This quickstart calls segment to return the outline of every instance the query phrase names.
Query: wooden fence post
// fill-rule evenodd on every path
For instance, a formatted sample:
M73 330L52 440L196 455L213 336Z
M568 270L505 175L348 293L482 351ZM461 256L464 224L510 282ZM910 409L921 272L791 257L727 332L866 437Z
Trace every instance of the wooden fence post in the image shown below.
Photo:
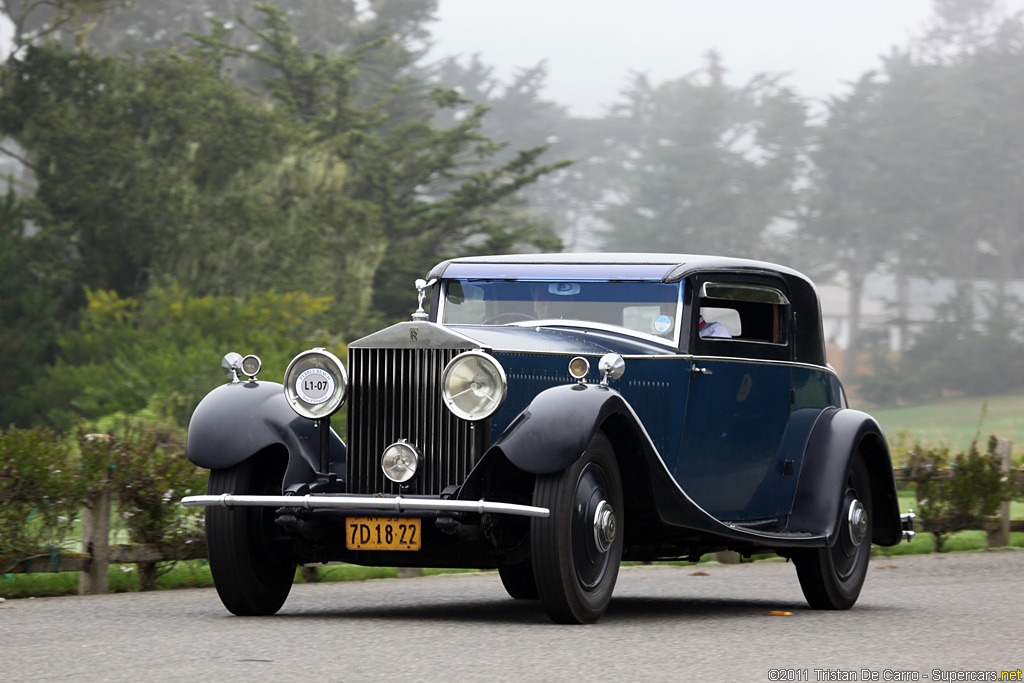
M111 500L112 496L106 485L109 480L109 471L106 471L101 482L100 491L92 495L83 510L82 523L82 551L90 555L90 559L87 569L79 573L79 595L105 594L109 592L109 578L108 571L110 552Z
M987 544L989 548L1009 546L1010 520L1010 499L1002 502L999 510L997 526L994 530L989 530L987 536ZM1001 458L1001 466L1005 476L1013 477L1012 444L1008 439L997 439L996 454Z

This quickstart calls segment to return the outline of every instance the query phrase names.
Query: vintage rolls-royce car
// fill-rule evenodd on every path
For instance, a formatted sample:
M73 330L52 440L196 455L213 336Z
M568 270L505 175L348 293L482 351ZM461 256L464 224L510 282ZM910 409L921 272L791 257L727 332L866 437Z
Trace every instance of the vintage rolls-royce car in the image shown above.
M792 559L804 596L814 609L847 609L859 598L873 544L894 545L913 533L911 520L899 511L887 442L874 418L848 407L840 380L826 361L818 299L811 281L791 269L753 260L670 254L558 254L459 258L437 264L417 286L420 306L410 319L348 344L347 364L323 348L307 350L294 357L281 384L257 380L259 358L229 353L224 364L233 381L214 390L199 404L190 422L186 452L195 464L211 470L207 495L183 498L183 505L207 507L208 558L217 590L227 610L239 615L273 615L287 598L297 565L338 561L383 566L496 568L511 598L538 599L555 623L595 622L608 608L621 561L697 560L707 553L730 549L745 555L772 553ZM347 402L346 440L330 428L330 418Z

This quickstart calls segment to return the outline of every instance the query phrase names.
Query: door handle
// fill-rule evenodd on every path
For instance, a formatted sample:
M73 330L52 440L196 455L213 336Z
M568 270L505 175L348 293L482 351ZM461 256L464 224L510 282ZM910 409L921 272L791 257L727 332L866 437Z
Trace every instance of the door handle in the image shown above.
M691 376L695 377L699 374L708 375L712 375L713 371L707 368L701 367L694 365L691 370Z

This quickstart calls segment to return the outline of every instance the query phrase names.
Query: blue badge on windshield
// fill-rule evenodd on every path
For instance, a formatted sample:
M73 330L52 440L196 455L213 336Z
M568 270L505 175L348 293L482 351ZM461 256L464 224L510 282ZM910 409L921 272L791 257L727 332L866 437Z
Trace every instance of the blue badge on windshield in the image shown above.
M659 315L653 322L653 329L658 334L663 334L672 329L672 318L667 315Z

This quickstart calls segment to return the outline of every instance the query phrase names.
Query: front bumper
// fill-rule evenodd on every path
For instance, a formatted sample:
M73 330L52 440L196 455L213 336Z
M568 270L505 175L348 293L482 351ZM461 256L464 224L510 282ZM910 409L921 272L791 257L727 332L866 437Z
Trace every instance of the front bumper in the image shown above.
M486 501L482 499L476 501L394 496L362 496L322 494L268 496L262 495L238 495L226 493L218 495L189 496L182 499L180 504L186 507L218 506L223 507L280 507L310 509L343 509L388 512L411 512L415 511L484 513L546 518L551 514L547 508L508 503Z

